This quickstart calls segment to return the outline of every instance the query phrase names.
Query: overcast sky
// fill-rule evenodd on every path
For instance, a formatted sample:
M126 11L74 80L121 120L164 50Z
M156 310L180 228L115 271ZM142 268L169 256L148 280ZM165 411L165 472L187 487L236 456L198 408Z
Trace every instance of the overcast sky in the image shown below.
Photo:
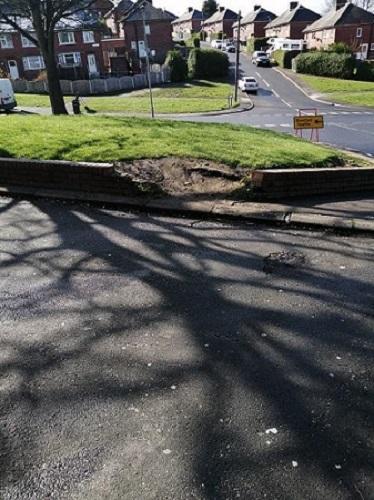
M265 8L267 8L277 14L279 14L285 10L289 5L289 0L225 0L220 0L219 4L237 12L240 8L244 14L245 14L252 10L254 4L260 4ZM189 6L201 9L202 4L202 0L153 0L153 4L157 7L162 7L178 15L186 11ZM324 4L324 0L303 0L301 4L318 12L321 11Z

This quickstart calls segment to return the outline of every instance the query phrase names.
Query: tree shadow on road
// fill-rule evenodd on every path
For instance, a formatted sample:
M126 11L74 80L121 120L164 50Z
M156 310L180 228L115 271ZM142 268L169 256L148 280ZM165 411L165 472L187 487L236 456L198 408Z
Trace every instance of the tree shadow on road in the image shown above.
M374 458L367 436L373 429L373 387L367 362L374 349L372 335L374 286L367 278L343 273L322 260L334 263L343 257L353 265L361 258L373 261L358 238L345 247L331 234L315 241L300 234L296 249L307 256L307 264L299 268L280 267L264 273L264 258L270 253L294 247L295 236L289 231L207 223L190 224L182 221L107 213L94 208L34 201L30 210L11 204L2 215L3 225L19 243L15 249L9 237L2 239L3 313L0 366L3 394L0 475L0 493L13 499L35 488L39 497L47 497L56 488L66 488L71 496L81 486L84 498L98 476L104 489L93 496L105 498L105 483L115 499L116 473L104 475L105 464L111 463L124 484L141 471L141 490L128 490L128 498L199 498L213 500L232 498L307 498L315 491L318 497L354 498L369 491ZM89 472L71 476L74 462ZM49 440L56 439L55 450Z

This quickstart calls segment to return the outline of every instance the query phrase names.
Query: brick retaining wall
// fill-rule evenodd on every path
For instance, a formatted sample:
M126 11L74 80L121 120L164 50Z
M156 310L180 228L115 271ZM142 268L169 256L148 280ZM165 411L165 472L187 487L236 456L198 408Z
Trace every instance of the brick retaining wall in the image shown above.
M307 195L340 193L349 192L370 191L374 191L374 167L340 167L342 168L290 169L281 169L257 170L252 173L252 183L255 193L265 198L272 198L291 197Z
M71 191L96 192L118 195L135 195L137 190L141 194L137 184L130 179L119 175L112 164L80 163L57 161L48 161L21 159L14 159L0 158L0 185L4 187L13 186L23 186L44 189L66 190Z

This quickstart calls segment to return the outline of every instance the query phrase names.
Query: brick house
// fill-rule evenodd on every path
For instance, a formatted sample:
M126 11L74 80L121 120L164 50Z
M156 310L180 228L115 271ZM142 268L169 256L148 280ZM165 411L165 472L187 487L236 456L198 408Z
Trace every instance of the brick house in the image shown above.
M265 27L268 23L276 18L275 14L263 8L259 5L255 5L253 11L248 14L242 19L241 24L241 28L240 39L242 43L246 43L248 39L253 38L261 38L265 37ZM233 25L234 33L234 38L238 38L238 30L239 24L237 20Z
M90 78L101 74L104 68L100 43L102 36L102 25L98 22L99 16L112 6L111 2L104 0L96 3L93 9L88 12L82 12L76 15L74 19L63 19L56 25L55 36L56 55L59 67L61 78L72 79ZM21 78L31 80L36 79L45 68L45 64L38 48L27 38L7 24L1 23L0 28L0 69L12 79ZM33 33L33 28L30 19L17 20L24 31Z
M189 39L193 33L198 33L201 31L203 19L203 15L202 11L189 7L187 12L172 22L173 30L173 36L174 40L182 40Z
M322 17L319 14L302 6L299 2L291 1L288 9L265 26L265 36L270 38L271 37L298 39L304 39L304 29Z
M351 47L356 54L358 59L374 59L374 14L344 0L337 0L335 8L327 13L320 19L309 26L303 31L308 49L327 49L331 44L340 42L345 43Z
M146 56L145 48L147 43L151 60L152 63L163 64L167 54L174 47L172 35L172 22L176 19L175 15L163 9L157 8L152 5L152 0L136 2L133 7L121 20L123 28L125 46L126 46L128 60L133 71L141 70ZM144 32L143 15L145 20L145 34ZM148 37L145 44L145 36Z
M219 9L209 18L202 22L202 30L206 33L207 40L211 40L213 35L219 34L223 33L223 38L232 39L233 37L233 27L234 23L238 20L238 14L231 10L224 7L219 7Z

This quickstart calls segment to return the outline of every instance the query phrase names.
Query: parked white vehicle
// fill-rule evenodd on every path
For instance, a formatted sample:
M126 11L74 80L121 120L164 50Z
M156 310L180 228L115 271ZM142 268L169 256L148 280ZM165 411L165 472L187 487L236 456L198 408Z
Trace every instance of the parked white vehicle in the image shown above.
M17 106L17 104L11 82L9 79L0 79L0 110L10 111Z
M223 44L222 40L213 40L211 43L211 47L217 49L221 50L222 48L222 44Z
M253 77L243 77L243 78L239 80L238 85L240 90L247 93L254 93L256 94L259 88L259 86L257 80Z
M273 52L280 49L286 51L297 50L302 51L305 45L305 40L301 39L276 38L272 38L268 40L270 47L267 51L267 54L271 56Z

